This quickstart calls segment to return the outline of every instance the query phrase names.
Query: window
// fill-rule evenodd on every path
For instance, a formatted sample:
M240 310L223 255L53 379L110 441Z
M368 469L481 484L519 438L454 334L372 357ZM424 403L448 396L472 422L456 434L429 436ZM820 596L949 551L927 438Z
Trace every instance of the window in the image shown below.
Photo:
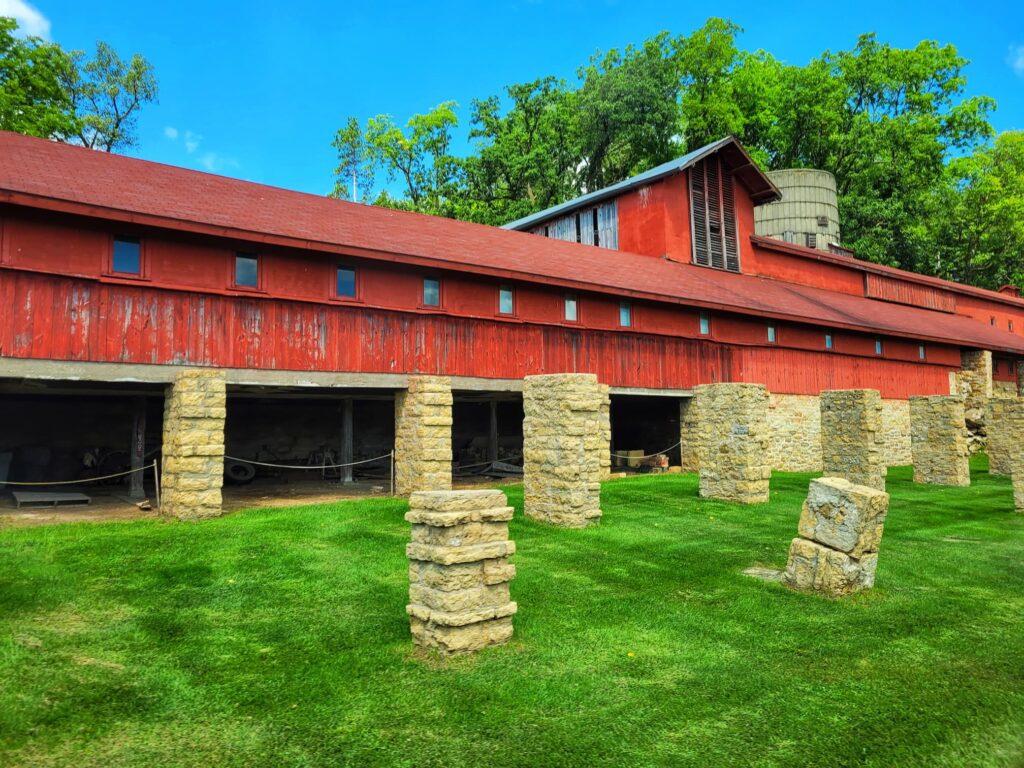
M833 337L831 333L827 333L825 336L825 349L829 350L833 349Z
M925 345L919 345L918 350L918 356L919 360L926 360L926 349Z
M691 199L691 223L693 243L693 263L736 272L740 270L732 171L716 155L694 165L689 172Z
M141 275L141 247L139 239L115 238L113 244L113 251L111 267L113 272L117 273L137 275Z
M773 325L769 325L767 328L767 341L772 344L776 343L777 338L776 335L776 327Z
M875 339L875 355L879 355L879 356L883 354L883 342L879 339Z
M343 298L356 298L356 270L349 268L340 267L337 269L336 288L336 296Z
M502 285L499 289L499 314L513 315L514 311L514 296L513 287L506 285Z
M236 287L254 288L258 287L258 258L255 254L241 253L237 253L235 260L235 274L234 283Z
M629 327L632 325L631 320L631 304L627 301L620 302L619 317L619 323L621 327Z
M1008 320L1008 330L1011 332L1015 331L1014 330L1014 324L1012 320Z
M699 319L699 331L701 335L710 335L710 315L706 312L701 312Z
M425 278L423 282L423 305L430 307L440 307L440 280L433 278Z
M996 324L996 318L997 317L994 316L990 317L990 324L991 326L995 326Z
M564 301L564 319L568 322L578 322L578 313L577 298L575 294L566 294Z

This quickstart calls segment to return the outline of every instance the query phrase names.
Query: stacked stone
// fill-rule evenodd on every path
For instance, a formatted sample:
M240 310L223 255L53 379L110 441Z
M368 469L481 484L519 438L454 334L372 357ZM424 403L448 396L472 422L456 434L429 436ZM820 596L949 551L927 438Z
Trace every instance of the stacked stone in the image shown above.
M680 437L681 467L683 472L699 472L699 459L698 430L697 425L701 422L698 413L698 404L695 397L680 399Z
M823 391L821 395L821 416L823 471L824 476L844 478L852 483L885 491L887 468L884 460L881 442L882 428L882 404L879 392L875 390L860 389Z
M959 396L926 396L910 398L912 450L914 469L914 483L958 486L970 486L970 478L964 419L964 398Z
M226 377L223 371L203 369L190 369L177 374L165 397L161 471L161 515L182 519L198 519L219 516L222 512L222 493L224 462L224 426L226 414Z
M1013 413L1016 407L1017 398L1009 399L992 399L988 404L987 423L988 442L987 449L990 474L1008 476L1012 474L1012 453L1016 443L1024 439L1024 435L1018 432L1016 439L1011 424Z
M999 465L1000 473L1010 475L1012 482L1015 510L1019 513L1024 513L1024 398L1019 397L1000 401L1001 406L996 424L997 429L994 434L999 436L1001 450L999 452ZM993 460L990 447L990 468Z
M402 496L419 490L451 488L452 443L452 398L450 377L436 376L411 376L407 390L397 393L395 403L395 491Z
M793 588L818 592L834 598L873 587L878 553L889 502L888 494L877 489L851 483L843 478L822 478L811 482L799 524L799 537L792 540L784 581Z
M984 449L987 442L987 429L986 418L989 400L993 397L992 352L983 350L963 350L961 354L961 369L957 374L958 394L964 397L964 417L967 430L967 444L970 454Z
M600 519L600 482L608 474L610 463L609 389L601 385L594 374L554 374L525 377L523 394L524 414L523 432L524 446L524 511L527 516L563 527L583 527Z
M694 413L690 428L697 450L700 496L743 503L768 502L771 472L769 449L770 437L767 418L768 394L764 385L729 383L697 386L690 410Z
M515 576L515 567L506 560L515 552L515 544L508 539L508 522L514 514L503 493L496 490L414 492L410 498L410 510L405 517L412 525L412 542L406 547L410 565L410 603L407 607L414 643L421 648L436 650L444 655L466 653L507 642L513 634L512 617L518 605L510 600L509 581Z
M603 384L599 384L601 392L602 404L600 419L600 423L605 430L606 438L602 444L601 463L601 479L606 480L610 478L612 461L611 452L610 388L610 386Z

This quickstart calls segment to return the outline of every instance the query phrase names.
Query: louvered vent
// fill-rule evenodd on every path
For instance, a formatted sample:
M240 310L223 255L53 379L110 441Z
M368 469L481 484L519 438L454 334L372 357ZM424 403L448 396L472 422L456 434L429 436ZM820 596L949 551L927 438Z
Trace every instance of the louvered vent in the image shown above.
M740 268L733 180L732 172L721 163L719 157L711 157L694 165L690 170L691 214L693 233L693 260L695 264L738 272Z

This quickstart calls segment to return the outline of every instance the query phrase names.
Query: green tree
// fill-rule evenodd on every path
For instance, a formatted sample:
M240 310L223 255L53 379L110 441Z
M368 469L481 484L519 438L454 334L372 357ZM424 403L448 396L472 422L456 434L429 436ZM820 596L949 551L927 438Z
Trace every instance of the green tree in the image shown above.
M351 200L358 202L360 197L364 200L370 198L376 173L376 166L367 140L357 118L350 116L344 128L339 129L332 144L338 152L338 164L335 170L335 185L331 197Z
M13 18L0 17L0 129L46 138L73 134L78 127L70 100L61 83L62 76L69 66L69 59L59 46L44 41L36 37L20 38L16 35L17 23Z

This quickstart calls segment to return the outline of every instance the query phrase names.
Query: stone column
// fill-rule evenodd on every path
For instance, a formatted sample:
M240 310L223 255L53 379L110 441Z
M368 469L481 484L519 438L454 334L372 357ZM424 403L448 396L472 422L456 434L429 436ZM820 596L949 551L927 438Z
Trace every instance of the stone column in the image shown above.
M887 467L883 457L881 441L882 429L882 406L880 394L874 389L823 391L821 395L821 438L824 476L844 478L854 484L885 490Z
M1000 470L1011 477L1014 497L1015 512L1024 513L1024 398L1018 397L1010 399L992 401L1001 404L1001 410L996 421L996 433L1000 440L1001 453ZM992 465L992 458L990 453L990 472Z
M1022 360L1017 362L1016 367L1016 372L1017 394L1020 397L1024 397L1024 360Z
M443 490L451 488L452 444L452 398L450 377L437 376L410 376L408 390L397 392L395 402L395 489L397 494L406 495L418 490Z
M959 396L927 396L910 398L912 453L914 468L914 483L960 486L970 486L970 478L964 419L964 398Z
M698 472L699 467L698 424L700 420L697 413L696 397L682 398L680 404L680 435L681 467L683 472Z
M783 581L793 588L819 592L832 597L838 597L873 587L878 553L890 497L883 491L851 483L843 478L824 478L811 481L807 498L804 503L799 525L799 537L792 540Z
M600 518L600 482L608 471L610 436L608 388L601 385L594 374L551 374L525 377L523 394L524 416L523 432L524 446L524 511L527 516L563 527L585 527Z
M222 512L222 493L224 462L224 428L226 412L226 377L223 371L207 369L190 369L178 373L165 396L161 469L161 515L182 519L198 519L219 516Z
M988 442L986 449L989 461L989 473L995 475L1004 475L1008 476L1012 474L1012 454L1015 444L1024 440L1024 434L1018 432L1015 438L1011 424L1019 398L994 398L989 401L986 422Z
M696 410L691 417L698 451L699 490L702 497L745 503L768 502L771 472L769 449L770 438L767 419L768 395L765 386L756 384L722 383L697 386L691 408Z
M412 541L407 547L410 583L410 602L407 608L414 643L421 648L436 650L444 655L470 652L507 642L513 634L512 617L518 605L510 600L509 581L515 576L515 567L506 560L515 552L515 544L508 539L508 522L514 513L502 491L492 490L414 492L410 498L410 510L405 517L412 525Z
M964 397L965 423L967 427L967 439L968 449L972 453L985 449L987 435L986 420L988 402L993 396L992 361L992 352L984 350L962 350L961 355L961 369L957 374L958 392L954 393Z

